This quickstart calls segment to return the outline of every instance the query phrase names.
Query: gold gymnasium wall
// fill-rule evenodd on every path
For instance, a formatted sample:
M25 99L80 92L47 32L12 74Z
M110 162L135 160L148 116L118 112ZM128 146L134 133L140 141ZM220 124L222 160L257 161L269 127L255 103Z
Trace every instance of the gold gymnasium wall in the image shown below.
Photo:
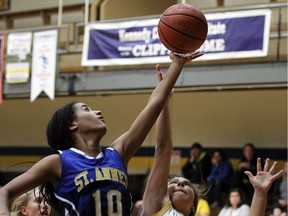
M172 172L179 173L179 169L185 161L190 147L193 142L200 142L208 149L223 148L231 152L230 157L235 162L240 154L243 144L250 142L267 154L271 153L274 158L287 158L287 92L284 88L276 90L253 90L231 91L183 92L175 92L171 102L171 117L175 150L173 158ZM52 152L47 148L45 133L46 125L54 110L66 103L75 100L87 103L93 108L102 110L108 128L108 132L102 142L102 146L107 146L122 133L127 130L148 100L149 94L131 95L91 96L65 97L57 97L53 102L46 98L39 98L34 103L30 103L28 98L5 100L0 109L0 117L1 121L0 128L1 133L0 140L0 170L5 171L7 167L22 162L35 161ZM129 165L129 173L145 173L152 163L155 138L155 132L153 128L144 143L142 148L131 161ZM32 165L17 166L25 169Z

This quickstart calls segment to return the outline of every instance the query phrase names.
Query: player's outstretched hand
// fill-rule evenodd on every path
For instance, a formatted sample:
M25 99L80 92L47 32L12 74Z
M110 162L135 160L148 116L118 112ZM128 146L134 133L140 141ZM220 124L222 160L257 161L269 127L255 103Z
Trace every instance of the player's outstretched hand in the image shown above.
M254 188L255 191L263 192L264 193L268 193L269 190L273 182L278 178L284 173L284 170L281 170L275 174L275 169L278 163L276 162L274 162L270 169L269 167L269 163L270 159L268 158L266 159L263 171L261 165L261 160L259 157L257 160L257 173L254 177L251 172L247 171L245 171L245 173L249 178L250 182Z
M171 60L173 61L177 61L185 64L186 63L191 61L203 55L204 55L204 54L197 51L197 52L186 54L180 54L171 52L170 55Z

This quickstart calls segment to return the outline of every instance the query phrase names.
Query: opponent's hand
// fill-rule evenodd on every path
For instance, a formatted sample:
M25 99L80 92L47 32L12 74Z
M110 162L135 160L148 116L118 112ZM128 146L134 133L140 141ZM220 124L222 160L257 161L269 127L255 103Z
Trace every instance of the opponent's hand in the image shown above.
M270 169L269 167L269 163L270 159L268 158L266 159L264 167L262 172L261 161L261 160L259 157L257 160L257 173L254 177L250 171L245 171L245 173L249 178L250 182L254 188L254 190L260 191L266 193L267 193L272 185L272 183L284 173L284 170L281 170L275 174L275 169L278 163L276 162L274 162Z
M161 70L160 64L157 64L156 66L156 70L158 81L159 82L163 79L164 75L162 71ZM171 92L170 97L172 96L174 92L174 87Z
M156 69L157 77L159 82L162 80L164 75L163 74L160 67L160 64L158 64L156 65Z
M185 54L180 54L171 52L170 54L170 58L173 62L174 61L185 64L186 63L187 63L195 59L196 59L201 56L204 55L204 54L197 51L197 52Z

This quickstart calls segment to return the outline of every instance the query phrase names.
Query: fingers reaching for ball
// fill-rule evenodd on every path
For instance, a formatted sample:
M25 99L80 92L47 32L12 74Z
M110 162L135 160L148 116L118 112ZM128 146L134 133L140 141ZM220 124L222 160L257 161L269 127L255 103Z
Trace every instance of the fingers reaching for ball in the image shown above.
M197 52L190 53L184 54L175 53L171 52L170 55L171 60L179 60L185 62L183 63L189 62L193 60L198 58L199 57L205 55L202 53L197 51Z
M157 64L156 66L156 70L158 81L161 81L163 78L163 73L161 71L160 64Z

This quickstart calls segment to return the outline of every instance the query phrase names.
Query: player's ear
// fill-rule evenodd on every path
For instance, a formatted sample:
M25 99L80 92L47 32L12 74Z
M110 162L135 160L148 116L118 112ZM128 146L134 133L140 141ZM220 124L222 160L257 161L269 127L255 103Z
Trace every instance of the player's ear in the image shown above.
M25 206L21 206L19 210L20 211L22 215L28 215L28 212Z
M74 121L70 124L70 128L68 128L72 131L77 129L78 127L77 123Z

